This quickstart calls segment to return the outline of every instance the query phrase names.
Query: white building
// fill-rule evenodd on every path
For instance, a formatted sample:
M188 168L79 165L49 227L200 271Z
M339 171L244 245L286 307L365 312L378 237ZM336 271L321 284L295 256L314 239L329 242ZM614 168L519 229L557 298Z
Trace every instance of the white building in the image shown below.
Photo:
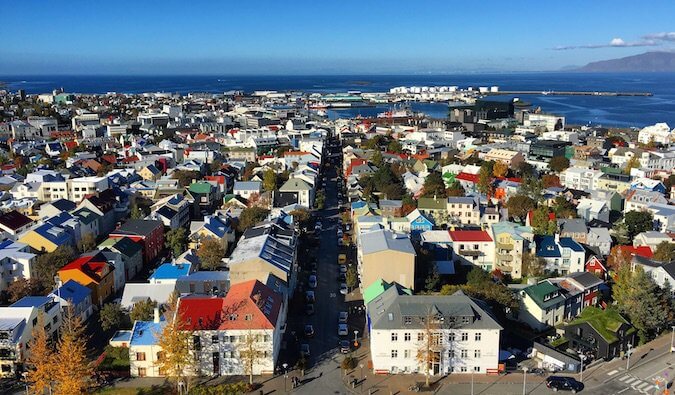
M560 181L562 185L568 188L585 191L591 191L597 189L599 179L604 174L599 170L575 167L571 167L560 173Z
M0 243L0 291L6 291L10 284L19 279L28 279L33 277L34 264L36 259L36 255L30 252L30 247L26 244L7 240Z
M669 144L675 140L675 129L671 131L667 123L656 123L656 124L644 127L638 134L638 142L644 144L648 144L653 141L655 143L666 145Z
M472 372L483 374L497 371L499 363L499 345L501 326L475 301L459 291L450 296L399 294L399 287L392 286L373 299L367 306L370 325L370 349L374 373L380 374L401 373L429 373L433 375ZM418 355L425 355L429 352L433 353L432 362L428 367L420 363ZM430 333L432 337L429 348L426 341Z

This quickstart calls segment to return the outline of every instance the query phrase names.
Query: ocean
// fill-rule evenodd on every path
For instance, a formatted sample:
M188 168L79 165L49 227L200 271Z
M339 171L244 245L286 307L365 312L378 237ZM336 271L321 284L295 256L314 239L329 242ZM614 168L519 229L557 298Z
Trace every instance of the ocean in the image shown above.
M475 74L449 75L364 75L312 76L8 76L0 78L10 90L24 89L31 94L49 92L54 89L63 88L66 92L83 93L114 93L175 92L180 93L199 92L220 93L231 90L250 92L257 90L297 91L327 93L354 90L365 92L385 92L396 86L457 86L462 87L497 86L502 90L567 91L651 92L653 96L647 97L558 96L544 95L527 95L520 98L545 111L565 116L568 123L624 127L641 127L663 121L675 128L675 73L553 73ZM447 105L440 103L413 103L412 110L425 112L432 117L447 117ZM329 115L335 116L369 116L388 110L389 105L366 108L339 110Z

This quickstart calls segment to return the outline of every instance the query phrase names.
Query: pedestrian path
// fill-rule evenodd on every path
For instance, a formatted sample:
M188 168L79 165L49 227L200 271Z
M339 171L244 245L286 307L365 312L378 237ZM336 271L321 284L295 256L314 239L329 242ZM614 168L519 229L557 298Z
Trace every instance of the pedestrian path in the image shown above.
M648 382L629 374L626 374L618 378L618 381L629 386L633 389L641 393L646 394L650 394L655 388L655 384Z

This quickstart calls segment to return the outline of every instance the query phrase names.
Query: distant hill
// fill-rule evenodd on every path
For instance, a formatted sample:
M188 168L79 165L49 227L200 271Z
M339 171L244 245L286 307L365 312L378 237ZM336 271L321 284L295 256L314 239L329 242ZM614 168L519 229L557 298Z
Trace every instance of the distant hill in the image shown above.
M642 54L625 57L623 58L592 62L582 67L574 70L584 72L675 72L675 52L647 52Z

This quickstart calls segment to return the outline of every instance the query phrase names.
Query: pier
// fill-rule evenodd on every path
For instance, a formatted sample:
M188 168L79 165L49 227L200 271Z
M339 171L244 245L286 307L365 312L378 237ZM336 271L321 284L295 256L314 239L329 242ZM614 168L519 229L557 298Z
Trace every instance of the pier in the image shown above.
M644 97L653 96L653 94L649 92L619 92L597 91L497 91L493 92L485 92L484 95L535 95L570 96L606 96L610 97L625 96L639 97L644 95Z

